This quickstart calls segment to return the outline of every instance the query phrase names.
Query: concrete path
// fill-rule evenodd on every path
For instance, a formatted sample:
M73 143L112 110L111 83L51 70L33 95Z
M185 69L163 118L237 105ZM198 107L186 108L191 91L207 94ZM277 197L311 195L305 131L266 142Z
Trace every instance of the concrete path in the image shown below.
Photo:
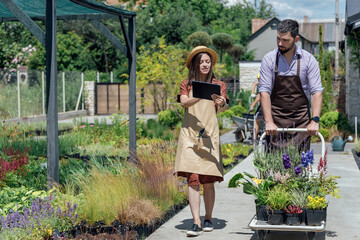
M341 199L335 199L331 197L328 210L326 231L317 235L316 239L341 240L353 240L360 239L360 172L352 155L351 150L354 144L347 144L344 152L332 152L330 144L327 144L328 152L328 168L329 174L340 176L339 183ZM214 231L209 233L204 233L195 239L218 240L226 240L230 239L245 240L258 240L257 235L247 227L249 222L255 213L255 204L252 196L244 194L242 188L230 189L226 187L232 176L239 172L245 171L255 174L255 170L252 164L253 154L251 154L233 169L224 176L224 182L215 184L216 192L216 199L213 217ZM186 232L193 224L189 206L187 206L147 238L147 240L180 239L187 239ZM303 240L307 239L305 232L270 232L267 236L266 240ZM321 152L321 148L320 144L312 144L315 154L315 159L319 159ZM231 132L221 137L222 142L235 142ZM205 215L203 201L201 207L201 216Z

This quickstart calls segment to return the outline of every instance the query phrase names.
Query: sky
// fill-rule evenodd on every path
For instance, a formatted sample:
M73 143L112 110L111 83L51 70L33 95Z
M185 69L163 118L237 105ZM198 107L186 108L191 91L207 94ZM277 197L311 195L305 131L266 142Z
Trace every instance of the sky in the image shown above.
M308 16L308 21L319 19L335 19L335 0L266 0L266 2L272 4L273 7L278 15L278 18L281 20L288 18L299 20L303 20L304 16ZM345 19L345 4L346 0L339 0L339 16L341 19ZM228 0L230 5L240 1L241 2L245 0ZM254 3L254 0L246 0L252 3Z

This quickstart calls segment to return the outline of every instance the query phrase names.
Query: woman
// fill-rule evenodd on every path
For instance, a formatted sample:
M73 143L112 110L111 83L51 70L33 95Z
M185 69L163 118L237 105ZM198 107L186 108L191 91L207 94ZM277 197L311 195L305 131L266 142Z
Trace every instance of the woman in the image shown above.
M185 111L182 127L180 133L175 164L175 171L178 176L182 176L187 178L189 203L194 221L192 228L187 232L187 236L196 236L201 234L202 230L209 231L213 231L212 219L212 215L215 199L214 181L223 181L223 168L222 163L218 124L216 114L217 110L225 111L228 105L229 100L226 93L226 85L222 82L214 78L213 67L217 60L217 53L211 49L203 46L199 46L193 49L186 61L186 65L189 70L188 78L181 83L178 99ZM221 89L221 95L212 94L212 100L206 100L192 97L192 81L198 81L207 82L220 85ZM205 220L203 226L200 219L200 184L203 184L203 194L205 206Z

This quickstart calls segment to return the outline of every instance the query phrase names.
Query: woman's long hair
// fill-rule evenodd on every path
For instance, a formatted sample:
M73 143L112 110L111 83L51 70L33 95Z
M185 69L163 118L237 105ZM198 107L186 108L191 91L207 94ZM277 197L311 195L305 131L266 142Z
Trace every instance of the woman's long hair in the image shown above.
M188 85L192 85L192 81L200 81L201 77L200 66L199 68L200 64L201 57L205 54L207 54L210 58L211 65L209 71L205 80L205 82L207 82L211 83L213 78L215 78L215 76L213 72L213 68L212 59L211 55L207 53L200 53L196 55L195 55L192 60L190 65L188 77Z

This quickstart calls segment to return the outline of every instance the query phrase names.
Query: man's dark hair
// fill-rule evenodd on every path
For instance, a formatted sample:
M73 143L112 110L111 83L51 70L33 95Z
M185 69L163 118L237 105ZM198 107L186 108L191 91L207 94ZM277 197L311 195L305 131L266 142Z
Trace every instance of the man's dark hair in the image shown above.
M281 34L282 33L290 32L292 37L294 38L298 35L299 29L299 25L297 21L289 19L286 19L282 21L278 24L277 32L278 30Z

